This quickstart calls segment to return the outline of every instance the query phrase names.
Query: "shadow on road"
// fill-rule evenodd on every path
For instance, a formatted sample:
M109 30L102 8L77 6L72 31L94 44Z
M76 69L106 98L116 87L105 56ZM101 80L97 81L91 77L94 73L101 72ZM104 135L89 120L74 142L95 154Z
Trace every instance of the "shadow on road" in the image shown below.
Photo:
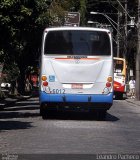
M39 104L38 100L32 99L28 100L30 101L25 101L18 103L17 102L14 106L6 107L5 110L0 112L0 119L17 118L21 118L36 117L40 116L39 105ZM93 112L82 111L68 111L63 110L56 112L57 111L53 111L48 114L49 113L45 113L47 114L47 119L51 119L66 120L98 120L98 116L97 114ZM107 113L105 118L104 121L118 121L119 119L113 115L112 115L109 113Z
M21 106L23 107L19 106L21 107L18 106L6 109L5 111L7 112L8 111L16 111L29 110L38 110L39 108L39 106L33 105L29 106Z
M86 120L84 121L88 120L86 121L92 120L90 121L94 120L98 120L98 117L96 113L84 112L67 112L63 111L61 112L56 112L52 113L52 112L48 114L48 115L47 119L51 119L52 121L52 119L63 120ZM107 112L106 117L103 121L117 121L120 119L116 117L115 116L108 113Z
M12 120L7 121L3 120L5 121L0 121L0 131L7 130L13 130L24 129L28 129L34 126L31 125L32 122L26 122L14 121L10 121Z
M106 117L106 121L113 121L111 122L116 121L121 120L119 118L109 113L107 113Z
M39 107L37 106L17 106L13 108L8 108L7 110L3 111L0 112L0 119L17 118L23 118L36 117L40 116L40 114ZM51 119L51 120L55 119L60 120L86 120L84 121L93 120L98 120L98 116L97 114L93 112L94 113L86 112L69 111L56 111L52 112L46 113L47 115L47 119ZM105 118L104 121L117 121L120 119L115 116L109 113L107 113Z
M38 101L34 101L28 100L30 101L24 101L19 103L13 104L15 105L5 107L3 111L0 111L0 119L15 118L24 118L33 117L40 116L39 113L39 103Z
M1 112L0 113L0 119L4 119L15 118L21 118L36 117L41 115L39 115L39 111L37 112L25 112L11 111L3 111Z
M67 112L64 111L60 112L52 112L48 114L47 119L50 120L56 119L59 120L83 120L87 121L92 120L90 121L94 120L98 120L98 118L96 114L97 113L81 112ZM36 109L33 107L27 107L29 108L24 107L22 108L17 109L19 108L15 108L12 111L12 109L5 111L0 112L0 119L18 118L24 118L35 117L39 117L40 115L39 110L37 107ZM107 112L106 117L103 121L113 121L111 122L117 121L120 119L113 115L112 116L109 112L108 114ZM23 108L23 112L22 110Z

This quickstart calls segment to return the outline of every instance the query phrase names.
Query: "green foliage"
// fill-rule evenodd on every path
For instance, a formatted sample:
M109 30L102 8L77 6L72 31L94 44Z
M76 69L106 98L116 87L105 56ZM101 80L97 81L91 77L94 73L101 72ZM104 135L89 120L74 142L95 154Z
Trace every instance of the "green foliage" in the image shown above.
M0 7L1 11L0 16L0 28L1 26L0 34L2 35L0 39L1 45L0 50L4 52L6 56L10 58L6 58L7 62L10 59L18 62L19 64L18 60L21 59L24 55L26 49L26 55L28 49L28 53L32 54L31 45L33 48L34 44L33 46L34 43L39 43L39 41L31 41L33 36L37 36L35 33L37 32L41 34L41 32L45 26L47 22L47 16L46 16L48 5L46 4L47 0L31 0L33 1L27 0L2 0L0 3ZM23 60L21 64L25 63L23 62ZM37 38L34 39L37 40ZM38 50L38 48L35 49Z
M0 8L4 8L7 9L18 2L18 0L1 0Z
M71 4L69 0L55 0L54 2L53 0L50 6L48 11L49 19L49 25L54 26L62 26L64 23L65 17L65 13L66 11L70 11L71 7Z
M87 4L86 5L87 1L85 0L81 0L80 3L80 7L81 21L81 25L84 25L86 22L86 15L85 17L87 10L86 6Z
M19 69L16 63L12 63L10 64L5 64L3 70L3 74L6 76L3 77L3 81L7 82L11 83L9 82L15 81L16 81L16 80L18 77L20 73Z
M35 61L39 55L38 55L41 42L42 33L48 22L48 18L47 14L48 8L48 0L1 0L0 5L0 38L0 61L5 63L6 69L5 67L4 73L7 74L7 80L5 81L13 80L18 77L19 74L22 74L22 80L24 84L24 71L27 67L28 65L32 65Z

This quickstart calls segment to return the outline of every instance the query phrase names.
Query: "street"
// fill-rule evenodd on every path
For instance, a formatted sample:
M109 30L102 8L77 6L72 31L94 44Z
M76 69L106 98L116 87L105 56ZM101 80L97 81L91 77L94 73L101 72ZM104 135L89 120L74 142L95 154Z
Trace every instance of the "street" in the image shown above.
M125 100L114 100L114 103L110 110L108 111L107 116L105 121L97 121L91 114L87 113L71 112L72 113L63 112L56 115L52 115L48 120L44 120L40 117L39 112L39 105L38 98L31 98L25 101L17 102L15 106L7 108L6 107L4 111L0 111L0 152L2 153L6 152L10 153L23 154L91 154L112 153L135 154L140 153L140 127L139 123L140 119L140 106L130 103Z

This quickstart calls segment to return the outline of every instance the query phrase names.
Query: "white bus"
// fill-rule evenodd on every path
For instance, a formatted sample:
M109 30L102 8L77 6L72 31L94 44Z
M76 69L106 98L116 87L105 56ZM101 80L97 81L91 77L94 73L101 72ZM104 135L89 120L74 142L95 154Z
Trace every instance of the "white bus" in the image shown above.
M70 109L84 109L90 111L96 111L99 118L105 118L106 112L112 105L113 101L113 62L112 41L111 32L105 29L82 27L59 27L57 28L46 28L44 31L42 45L41 65L40 74L40 112L43 119L47 119L47 113L52 110Z

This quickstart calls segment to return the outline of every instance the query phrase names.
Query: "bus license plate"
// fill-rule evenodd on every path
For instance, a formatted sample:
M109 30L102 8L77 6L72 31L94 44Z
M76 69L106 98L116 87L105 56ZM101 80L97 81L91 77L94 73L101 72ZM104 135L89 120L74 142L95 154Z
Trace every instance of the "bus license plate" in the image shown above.
M83 84L72 84L71 88L74 89L83 89Z

